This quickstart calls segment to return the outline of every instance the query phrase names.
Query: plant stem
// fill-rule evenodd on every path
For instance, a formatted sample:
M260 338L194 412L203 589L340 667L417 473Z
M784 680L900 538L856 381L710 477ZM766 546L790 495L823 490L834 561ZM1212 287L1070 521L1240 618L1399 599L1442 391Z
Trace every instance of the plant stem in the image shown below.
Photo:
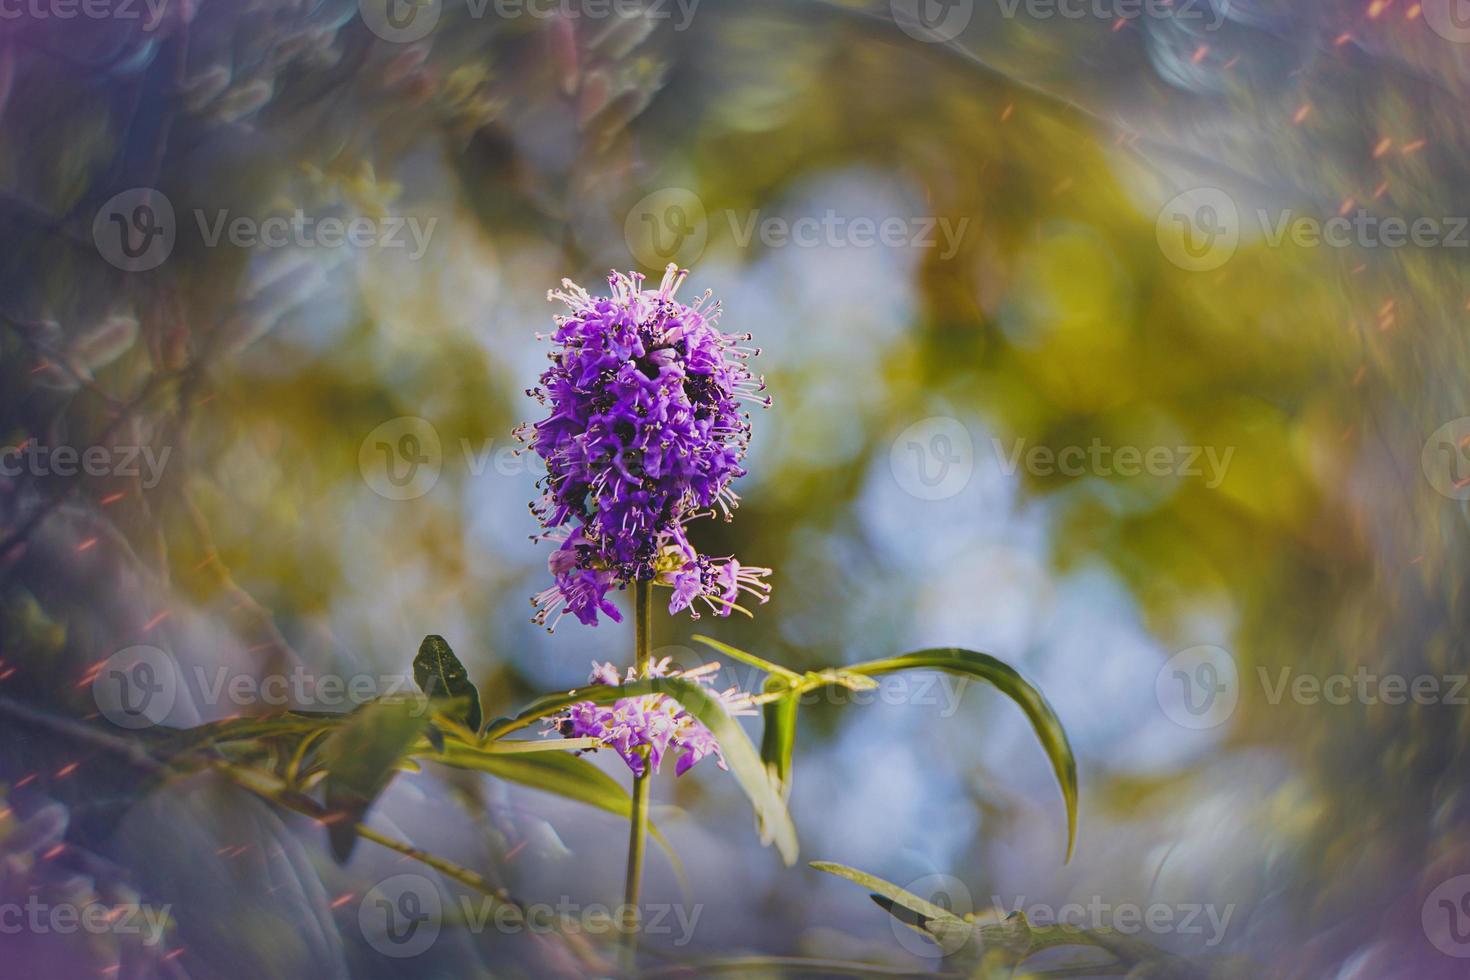
M638 908L643 860L646 847L650 785L646 753L644 775L635 776L633 787L623 914L623 972L627 975L634 973L640 914ZM642 678L652 658L652 582L640 580L634 583L635 661L638 676Z

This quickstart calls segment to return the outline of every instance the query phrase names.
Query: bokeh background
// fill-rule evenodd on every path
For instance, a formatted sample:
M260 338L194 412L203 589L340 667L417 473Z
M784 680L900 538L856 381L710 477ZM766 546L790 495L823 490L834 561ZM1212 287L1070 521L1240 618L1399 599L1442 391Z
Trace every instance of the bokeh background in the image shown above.
M1084 790L1077 855L1064 864L1065 816L1049 765L1019 710L991 691L911 677L863 705L833 694L803 708L790 804L803 849L985 913L1067 905L1164 908L1171 924L1138 935L1207 972L1307 978L1460 977L1470 954L1465 637L1467 277L1469 27L1457 1L1200 0L1188 6L975 1L430 4L414 11L333 0L180 0L65 17L44 1L0 18L0 439L6 447L104 447L107 472L66 477L12 452L0 489L0 764L5 896L170 906L165 940L27 931L0 935L4 976L312 977L570 975L577 967L541 937L448 927L415 959L384 957L359 928L361 897L386 876L431 872L369 843L338 867L320 827L204 777L163 783L88 731L122 738L93 701L97 663L138 644L165 650L188 676L404 676L424 634L443 634L468 665L492 716L585 680L592 659L628 660L631 625L533 627L527 597L546 586L546 546L531 542L535 460L511 454L546 352L549 287L677 261L724 303L726 328L754 333L775 406L760 412L736 521L699 528L703 548L774 568L774 596L752 619L660 620L654 638L687 667L712 659L689 638L700 631L799 669L948 644L986 651L1015 664L1047 694L1071 734ZM734 781L711 765L655 783L656 819L687 864L688 900L660 851L650 854L647 899L699 909L694 926L646 941L648 965L700 976L714 959L750 955L860 961L918 974L947 967L852 886L764 850ZM370 822L541 902L617 903L626 830L616 817L490 778L427 771L398 778ZM370 241L334 247L307 233L268 243L216 229L295 214L368 221ZM1127 475L1090 457L1066 473L1027 452L1092 446L1162 450L1157 468ZM164 728L259 710L184 684ZM1280 691L1281 679L1371 676L1338 702ZM1422 704L1375 697L1386 674L1439 682ZM1425 235L1396 245L1361 218L1427 219ZM1335 243L1277 232L1336 217L1360 222Z

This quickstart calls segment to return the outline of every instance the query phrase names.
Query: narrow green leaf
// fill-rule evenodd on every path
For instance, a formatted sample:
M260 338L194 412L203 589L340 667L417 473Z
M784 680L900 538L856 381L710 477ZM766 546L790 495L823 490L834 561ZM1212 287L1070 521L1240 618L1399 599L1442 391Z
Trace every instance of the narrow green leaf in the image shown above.
M800 673L789 669L724 643L702 635L694 635L692 639L730 657L773 675L794 681L800 677Z
M870 874L836 862L824 861L811 861L810 866L818 870L847 879L886 899L927 919L949 922L953 924L967 925L964 920L952 912L919 897L894 884Z
M944 956L949 957L964 951L972 953L979 948L978 942L972 946L972 940L978 940L977 927L971 922L894 884L867 873L835 862L818 861L810 863L812 867L854 882L869 890L871 899L898 921L935 941Z
M600 748L603 744L600 739L588 736L575 738L555 738L516 740L502 740L481 746L474 746L477 750L496 755L522 754L554 751L563 752L585 751Z
M478 732L482 723L482 713L478 689L469 679L467 671L442 636L430 634L425 637L413 662L414 678L419 687L430 699L459 698L466 699L466 705L460 718L471 731Z
M927 936L936 942L944 956L951 956L961 951L981 934L979 929L967 921L952 918L934 918L913 910L883 895L870 893L869 897L882 909L910 928Z
M761 747L761 758L784 801L789 798L792 773L792 764L800 703L800 693L792 688L780 697L763 705L763 727ZM767 693L776 693L784 687L784 683L775 677L767 680Z
M754 747L737 721L728 714L720 700L701 685L677 676L647 679L618 686L592 685L576 691L540 698L514 718L493 724L485 738L489 742L526 727L577 702L610 703L621 699L659 693L673 699L708 728L719 742L726 762L754 809L764 836L774 843L786 864L794 863L797 853L796 833L786 806Z
M334 731L323 744L322 757L327 773L324 782L324 798L329 817L329 837L334 855L339 862L346 862L359 835L357 826L377 797L389 783L402 761L426 727L425 703L417 699L376 700L354 713L350 720Z
M1078 810L1078 790L1075 758L1064 730L1054 711L1040 692L1009 665L987 654L956 648L934 648L845 668L848 672L869 675L877 675L912 669L939 669L957 675L975 678L991 684L1019 705L1028 717L1054 769L1065 803L1067 819L1066 859L1070 860L1075 842Z

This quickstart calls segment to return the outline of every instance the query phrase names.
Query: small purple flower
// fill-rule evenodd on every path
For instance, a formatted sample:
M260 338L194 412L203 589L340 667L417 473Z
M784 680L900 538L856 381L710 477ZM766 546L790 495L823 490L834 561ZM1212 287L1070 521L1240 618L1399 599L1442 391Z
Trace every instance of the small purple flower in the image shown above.
M685 535L688 522L718 513L728 520L739 501L730 484L740 475L752 427L743 400L769 406L762 379L751 374L745 362L760 352L745 345L751 336L722 333L715 325L721 309L707 293L688 306L673 297L688 273L670 264L658 290L644 290L640 273L610 274L611 296L594 296L568 280L547 297L565 302L571 313L558 317L550 366L529 393L549 409L549 416L517 432L546 463L542 498L530 507L545 530L540 538L560 544L548 564L556 584L534 597L536 621L551 628L568 612L586 625L596 625L599 611L621 621L607 594L638 580L672 587L671 613L688 608L697 619L696 599L720 615L743 609L736 600L741 591L762 603L768 598L767 569L700 556Z
M558 734L566 738L593 737L616 751L637 777L658 769L664 757L677 754L676 776L682 775L706 756L713 755L721 769L727 768L717 740L706 726L683 709L678 702L659 693L616 700L612 705L581 701L548 720L547 734ZM669 657L650 664L642 677L681 677L709 687L719 666L715 662L684 672L671 667ZM733 687L717 695L731 715L755 713L747 695ZM622 682L614 665L594 663L590 681L596 685L619 686ZM626 682L638 680L637 672L629 667Z

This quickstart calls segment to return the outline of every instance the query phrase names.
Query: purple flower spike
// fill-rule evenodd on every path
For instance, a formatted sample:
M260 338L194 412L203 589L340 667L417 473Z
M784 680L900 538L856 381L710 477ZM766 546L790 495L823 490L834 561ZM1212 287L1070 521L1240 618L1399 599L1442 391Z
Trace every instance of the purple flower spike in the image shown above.
M707 727L687 712L677 702L659 693L620 699L611 704L579 702L548 720L547 734L558 734L567 738L593 737L619 754L635 775L642 776L650 769L657 772L664 757L676 754L675 776L682 775L705 757L713 755L721 769L727 768L717 740ZM708 687L719 665L712 663L685 672L671 668L669 657L648 665L643 678L679 676ZM755 713L748 696L733 687L717 695L731 715ZM594 664L590 680L596 685L619 686L623 682L613 664ZM629 667L625 682L638 680L637 672Z
M568 612L586 625L597 625L599 612L621 621L607 594L638 580L671 587L670 613L688 608L697 619L699 600L721 616L743 608L736 602L741 593L763 603L769 594L768 569L698 555L686 536L685 526L696 518L721 515L728 521L739 500L730 485L740 475L752 428L743 401L769 406L763 379L752 375L745 362L760 352L746 345L751 335L726 334L715 328L721 308L705 293L691 307L674 298L687 273L670 264L658 290L644 290L640 273L610 274L611 296L594 296L568 280L547 298L563 301L571 312L556 318L551 365L529 393L550 410L547 417L517 432L546 463L547 473L538 484L544 496L530 507L545 531L540 537L560 545L547 564L556 584L534 597L535 621L551 629Z

